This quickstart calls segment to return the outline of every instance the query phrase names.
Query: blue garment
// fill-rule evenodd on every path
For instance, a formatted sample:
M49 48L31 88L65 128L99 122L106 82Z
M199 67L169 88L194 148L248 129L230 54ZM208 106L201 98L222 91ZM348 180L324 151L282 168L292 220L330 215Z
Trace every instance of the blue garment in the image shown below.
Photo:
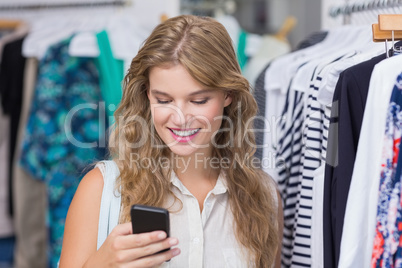
M85 172L85 168L91 163L105 158L106 153L105 130L107 126L104 108L99 87L99 75L93 58L76 58L69 56L68 49L70 38L49 48L48 52L39 64L39 73L22 147L20 163L25 170L33 177L46 183L48 190L48 218L50 242L50 267L56 267L61 251L65 220L68 208L79 183Z
M14 267L13 262L14 264L14 255L15 241L15 237L11 236L13 237L8 237L0 238L0 267L3 268L9 268Z

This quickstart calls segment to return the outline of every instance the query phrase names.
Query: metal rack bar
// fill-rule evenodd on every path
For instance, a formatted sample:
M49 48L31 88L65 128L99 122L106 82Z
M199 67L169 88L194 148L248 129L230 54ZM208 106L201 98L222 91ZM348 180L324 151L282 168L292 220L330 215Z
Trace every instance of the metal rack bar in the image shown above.
M400 6L402 6L402 0L381 0L377 1L373 1L364 3L360 3L348 4L342 6L336 7L332 7L329 12L329 15L334 18L339 16L340 15L348 16L352 14L352 13L356 13L365 11L378 10L376 9L390 8Z
M93 1L89 2L61 3L53 3L31 4L12 4L0 5L0 11L29 10L44 10L51 9L74 8L87 8L96 7L119 6L124 6L128 5L129 1L127 0L117 0L113 1Z

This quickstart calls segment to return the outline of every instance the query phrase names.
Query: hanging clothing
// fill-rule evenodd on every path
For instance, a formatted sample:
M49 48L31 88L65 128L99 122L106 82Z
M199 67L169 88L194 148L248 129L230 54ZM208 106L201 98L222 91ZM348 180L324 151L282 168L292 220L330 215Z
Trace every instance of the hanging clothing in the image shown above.
M329 138L329 144L325 171L324 194L324 220L323 224L324 228L324 253L325 267L338 267L338 262L339 258L344 216L350 182L352 175L360 133L360 129L366 102L371 74L375 65L387 57L384 53L364 62L355 65L347 69L341 73L333 95L333 102L335 106L331 115L331 122ZM339 133L335 136L331 133Z
M291 80L288 94L298 94L297 104L292 107L285 105L287 112L283 114L286 123L282 124L276 157L280 161L277 169L279 186L284 200L284 214L285 220L284 231L282 264L287 267L303 267L310 266L312 262L312 235L313 193L314 177L322 177L321 173L315 173L321 165L326 153L326 139L323 135L325 128L329 123L329 111L317 100L319 87L322 79L320 72L324 72L326 66L338 60L354 56L354 52L337 49L336 52L308 59L298 59L298 66ZM289 108L293 110L289 114ZM315 242L315 247L319 246ZM284 124L288 127L283 128Z
M18 26L14 29L11 30L0 37L0 62L2 58L4 46L9 43L26 37L30 30L30 26L25 22L24 21L20 21Z
M265 72L269 65L269 63L257 78L255 88L253 92L254 97L256 100L258 109L257 112L257 118L254 122L254 128L256 129L263 130L269 128L262 119L267 117L265 117L266 111L265 113L266 104L265 106L266 100L266 92L264 88L265 79ZM272 146L269 140L264 142L264 132L258 130L255 134L257 148L254 156L261 160L263 156L263 150L264 146Z
M265 74L265 84L267 92L272 89L287 93L287 97L279 126L279 133L275 133L279 139L275 151L277 168L272 176L277 179L284 204L284 232L282 254L282 266L287 267L324 267L323 236L323 209L325 174L325 160L327 156L327 152L331 110L333 92L340 73L345 69L379 54L379 45L372 45L370 27L361 27L348 26L329 31L324 40L315 45L296 51L272 61ZM265 153L263 149L263 159Z
M97 65L99 69L100 75L100 81L102 96L105 102L106 113L107 113L109 122L111 125L114 121L113 116L114 112L117 108L121 100L122 96L122 84L123 77L124 63L122 60L118 60L114 58L107 32L106 31L102 31L96 34L100 52L99 58L98 56L97 61Z
M303 101L304 93L302 92L289 90L288 92L283 115L285 119L281 121L279 132L279 138L278 145L276 149L277 164L277 178L278 188L281 194L282 199L284 203L284 224L282 246L282 264L286 267L291 266L291 258L293 254L293 239L296 208L298 200L297 198L299 186L299 178L301 162L302 139L301 130L303 123Z
M44 58L39 65L39 73L35 92L25 133L20 162L25 171L36 179L44 181L47 185L48 195L48 214L50 242L50 267L56 267L61 250L65 219L69 205L88 164L105 158L106 148L98 145L105 137L105 123L104 118L100 118L99 104L102 99L99 87L98 71L92 58L74 58L69 56L68 51L69 38L62 42L50 47Z
M371 265L372 268L381 267L401 267L402 263L401 256L396 256L397 251L401 243L400 239L401 237L402 227L399 223L402 221L401 206L401 181L400 172L401 166L397 167L397 164L400 162L399 151L401 145L402 129L402 74L400 74L392 91L390 103L387 111L385 131L382 153L378 203L376 222L376 234L374 240L374 244Z
M19 45L18 40L24 37L27 33L29 29L27 24L21 21L15 29L10 29L1 31L0 36L0 63L3 56L7 56L5 60L0 65L0 98L1 102L0 113L0 238L11 237L14 235L14 230L12 214L12 202L11 181L10 159L13 147L10 143L14 140L11 135L12 129L11 125L15 127L15 113L10 114L10 109L5 107L6 100L10 101L15 99L7 98L19 91L19 84L21 81L18 77L21 65L21 52L17 50ZM9 59L15 56L15 62ZM18 102L16 107L12 111L18 110ZM6 53L3 49L7 46ZM13 68L15 68L15 73L12 73ZM13 123L9 117L13 117Z
M303 91L305 95L303 111L303 124L300 131L302 134L302 148L300 154L301 157L298 177L297 200L295 208L295 220L293 230L293 252L291 258L292 267L300 267L311 266L313 257L311 253L320 254L320 256L315 256L315 267L323 267L319 260L323 258L318 248L323 244L317 241L314 245L313 242L319 240L312 237L317 233L312 231L313 217L313 213L322 213L322 211L315 210L313 200L314 182L323 178L323 169L321 165L326 155L327 140L330 110L326 107L331 107L331 103L327 103L323 104L318 101L318 93L321 86L322 78L327 72L330 66L336 62L354 56L355 52L339 51L317 60L312 60L301 66L293 78L292 83L292 88ZM317 193L323 192L316 190Z
M252 87L257 87L256 82L258 76L265 74L265 70L267 65L274 59L291 51L291 48L289 43L281 40L273 36L267 35L263 35L261 39L258 50L251 56L247 63L244 67L242 72L243 76L247 79Z
M0 172L0 217L0 238L11 237L15 234L14 233L13 220L10 214L9 208L8 173L9 132L10 125L8 116L5 116L0 110Z
M25 64L25 59L22 55L22 45L25 38L20 38L8 43L4 46L2 60L0 64L0 90L3 113L10 117L9 139L9 143L7 160L8 180L8 193L9 198L8 201L10 214L13 215L12 202L12 190L13 176L12 167L15 151L16 141L21 110L22 101L23 79Z
M19 125L15 156L13 163L13 189L14 221L16 240L14 259L16 268L47 267L48 265L47 251L48 245L48 230L46 225L47 197L46 184L42 181L36 180L21 168L19 162L21 150L20 149L22 144L30 108L35 87L38 70L38 62L36 58L27 58L24 73L23 100Z
M324 40L326 37L328 33L328 31L321 31L319 32L315 32L311 34L306 38L297 44L295 50L298 50L306 48L316 44Z
M279 106L284 103L278 103L279 98L269 99L270 103L266 104L267 98L267 93L265 89L265 73L271 61L276 58L289 52L290 50L290 45L286 42L282 41L275 37L266 35L262 37L262 42L258 51L248 62L243 71L243 74L254 89L253 94L256 100L258 109L257 117L254 123L255 129L262 130L255 133L257 147L255 155L259 160L263 160L263 150L273 151L273 145L270 136L264 141L264 136L271 132L274 128L273 124L277 123L271 121L274 116L279 116L282 111L272 112L272 107L275 107L275 104ZM274 164L270 161L266 161L269 159L264 159L261 168L268 169L274 169Z
M385 117L394 84L395 78L398 74L402 72L402 55L391 57L376 64L372 72L358 143L355 161L346 205L340 252L339 267L369 267L371 262L373 239L375 235L376 217L381 161L381 152L383 145L383 136L385 132Z
M243 70L246 65L248 60L247 56L245 52L247 44L247 37L248 33L246 31L242 30L240 32L237 50L237 57L241 70Z
M244 71L244 75L250 82L254 81L253 69L262 68L260 73L255 80L255 88L253 92L258 108L258 118L255 122L255 129L264 129L265 131L256 133L256 144L259 146L256 151L255 156L262 160L261 168L277 181L277 176L275 168L275 160L276 156L275 149L277 145L278 130L277 129L282 118L283 107L286 99L286 92L282 92L279 88L274 88L270 87L271 81L266 79L266 73L270 66L271 62L290 51L290 45L272 36L264 36L261 49L249 62ZM318 38L308 44L312 45L317 44L321 40Z

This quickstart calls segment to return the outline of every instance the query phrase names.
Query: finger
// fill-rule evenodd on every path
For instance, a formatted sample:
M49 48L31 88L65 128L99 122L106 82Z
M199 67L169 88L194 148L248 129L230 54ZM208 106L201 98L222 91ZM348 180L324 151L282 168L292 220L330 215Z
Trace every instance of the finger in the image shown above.
M165 262L170 260L174 257L180 254L180 249L178 248L174 248L165 252L142 258L135 260L132 267L152 267L163 264Z
M118 225L112 230L111 234L116 235L114 236L125 235L132 234L132 226L130 222L128 222L126 223L120 224Z
M178 242L177 238L168 238L160 242L154 243L147 245L143 247L130 249L124 251L124 256L120 256L130 261L141 258L160 253L157 253L163 250L166 250L178 244Z
M113 241L113 248L118 249L128 249L139 248L147 246L153 243L155 243L163 240L166 239L166 233L163 231L156 231L152 232L139 234L135 234L119 236Z

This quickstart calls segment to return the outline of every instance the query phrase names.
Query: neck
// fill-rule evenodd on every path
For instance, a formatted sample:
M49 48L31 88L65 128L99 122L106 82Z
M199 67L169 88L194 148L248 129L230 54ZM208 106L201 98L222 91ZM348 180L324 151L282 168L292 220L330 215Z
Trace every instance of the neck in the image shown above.
M177 176L182 180L200 180L216 181L219 174L219 164L213 162L212 158L209 153L208 156L203 153L197 153L190 156L175 156L175 166L174 170L175 170Z
M203 209L203 204L205 199L208 194L215 186L218 178L219 172L219 165L212 165L213 161L212 154L207 154L198 152L199 153L184 157L175 156L175 166L174 170L177 176L182 183L190 192L197 200L200 208L201 213Z

